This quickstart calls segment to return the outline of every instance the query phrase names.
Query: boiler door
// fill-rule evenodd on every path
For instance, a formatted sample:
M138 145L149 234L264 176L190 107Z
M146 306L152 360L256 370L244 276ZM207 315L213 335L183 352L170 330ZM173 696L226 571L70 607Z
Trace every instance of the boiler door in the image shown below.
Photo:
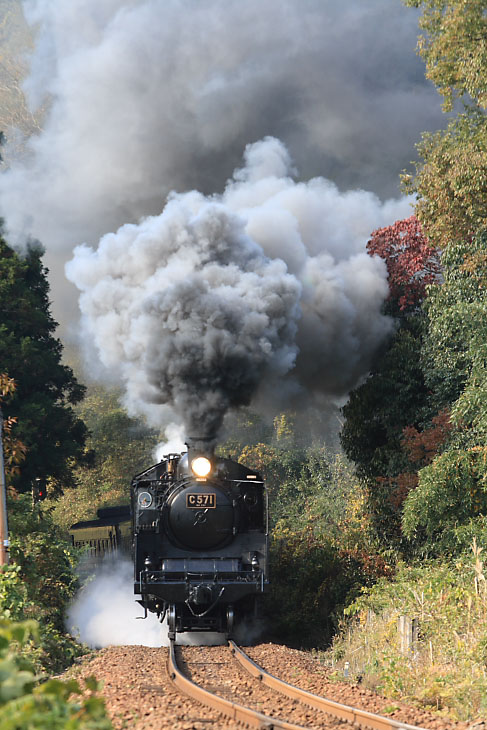
M233 533L234 521L234 510L231 499L219 488L207 482L188 485L168 498L168 524L170 531L181 545L188 548L200 550L214 549L226 542Z

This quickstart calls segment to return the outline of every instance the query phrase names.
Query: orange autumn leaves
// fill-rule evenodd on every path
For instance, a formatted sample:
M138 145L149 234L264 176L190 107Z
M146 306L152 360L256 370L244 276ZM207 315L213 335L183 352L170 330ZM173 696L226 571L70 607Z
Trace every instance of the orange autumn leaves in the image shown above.
M13 432L17 419L9 416L3 419L3 442L5 470L7 479L17 475L20 471L20 465L25 458L26 448L24 444L16 437ZM0 373L0 406L2 406L5 400L15 391L16 385L14 380L4 373Z

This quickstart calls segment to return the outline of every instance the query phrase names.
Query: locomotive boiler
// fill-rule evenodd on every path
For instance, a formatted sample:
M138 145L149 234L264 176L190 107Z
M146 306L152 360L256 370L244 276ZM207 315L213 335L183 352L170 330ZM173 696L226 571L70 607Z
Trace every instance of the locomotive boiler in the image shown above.
M239 619L257 616L259 599L268 586L268 525L267 496L263 481L258 473L230 459L218 457L200 440L188 443L188 453L167 455L157 464L137 475L132 481L131 490L134 545L134 591L145 612L155 612L161 621L167 616L170 638L175 638L176 632L197 631L217 631L230 635Z

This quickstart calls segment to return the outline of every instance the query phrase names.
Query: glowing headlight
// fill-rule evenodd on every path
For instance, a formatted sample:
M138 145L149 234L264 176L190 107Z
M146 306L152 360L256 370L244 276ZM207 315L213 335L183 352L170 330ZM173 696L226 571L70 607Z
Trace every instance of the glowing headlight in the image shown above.
M205 457L198 457L193 459L191 463L191 467L194 474L199 477L206 477L210 473L211 469L211 462Z

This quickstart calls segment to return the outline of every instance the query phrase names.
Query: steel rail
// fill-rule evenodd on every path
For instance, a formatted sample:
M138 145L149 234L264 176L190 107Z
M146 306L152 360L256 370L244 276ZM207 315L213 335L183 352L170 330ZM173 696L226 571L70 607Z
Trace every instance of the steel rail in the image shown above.
M266 671L255 662L232 641L229 641L229 647L233 655L248 672L264 684L281 693L293 699L298 700L314 709L318 709L328 714L350 723L355 723L362 727L371 730L425 730L418 727L396 721L392 719L338 703L316 695L281 680Z
M235 721L251 727L269 730L307 730L302 726L297 725L268 716L220 697L201 687L185 676L178 667L175 652L174 641L170 641L168 658L168 671L169 677L178 690Z

